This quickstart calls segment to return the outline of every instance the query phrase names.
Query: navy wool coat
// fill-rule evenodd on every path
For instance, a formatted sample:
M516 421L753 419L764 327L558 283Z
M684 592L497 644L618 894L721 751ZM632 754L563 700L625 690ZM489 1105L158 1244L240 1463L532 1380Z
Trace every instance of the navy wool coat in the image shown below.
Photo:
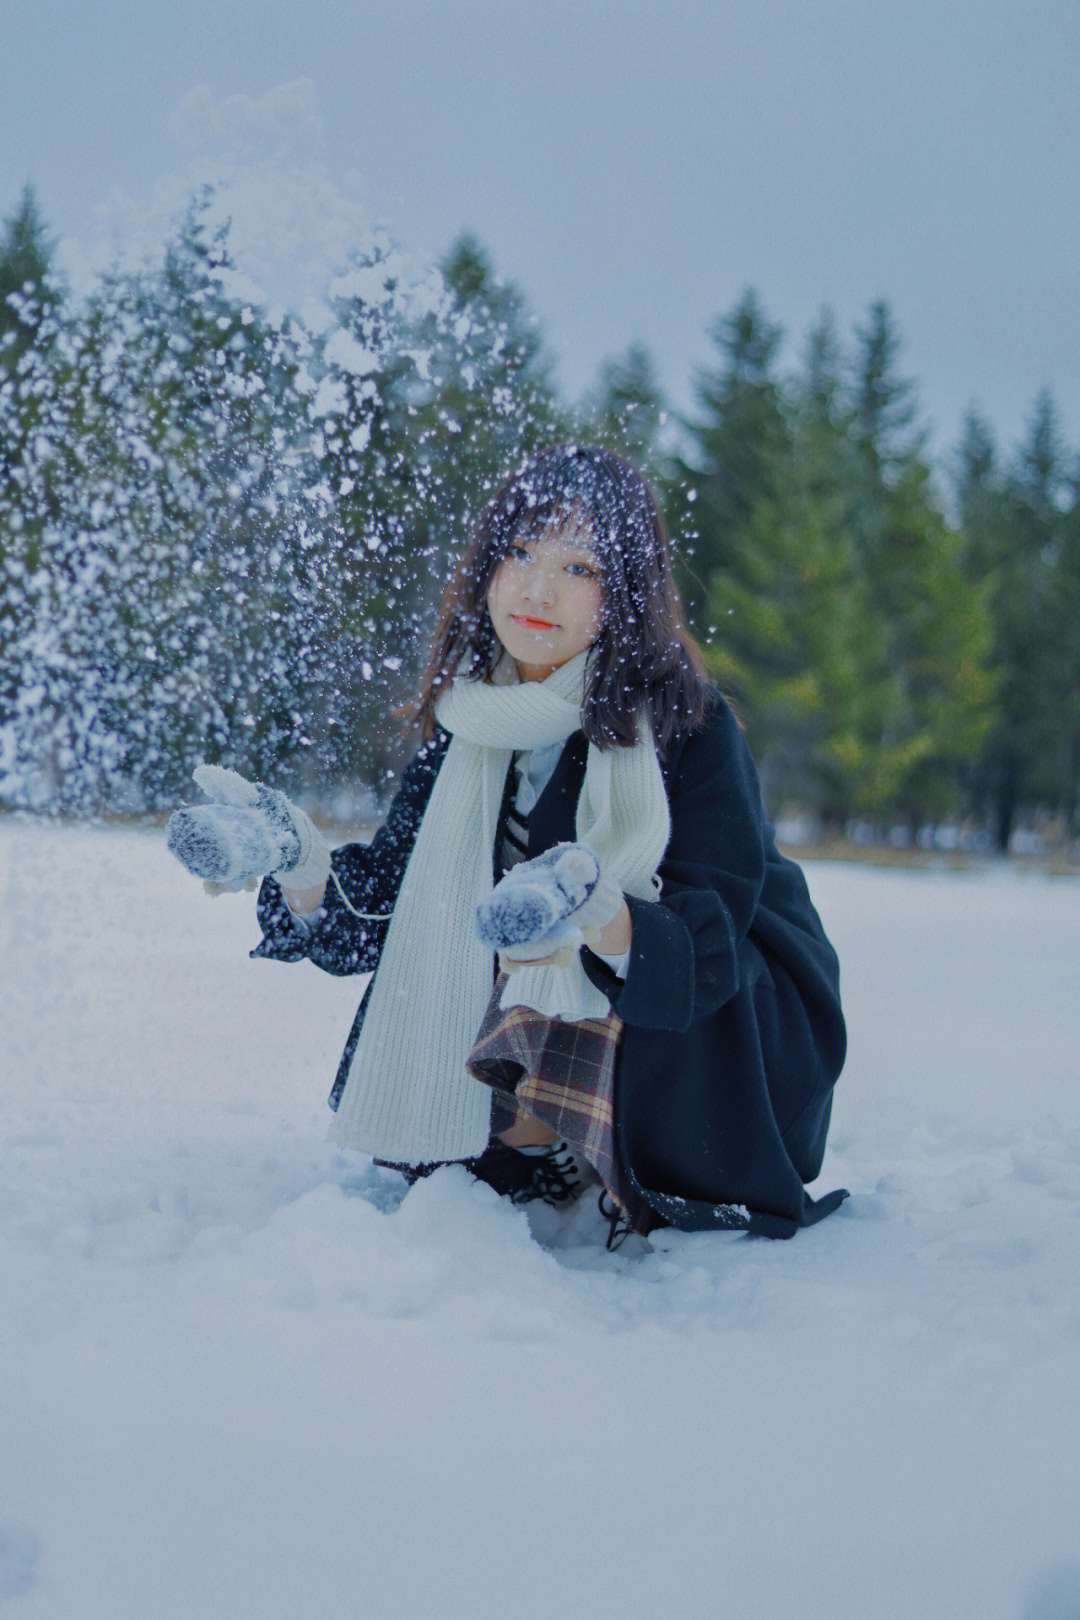
M804 1189L820 1173L833 1091L846 1052L837 962L798 866L779 853L763 810L757 772L729 706L718 697L702 730L671 745L661 765L671 813L671 839L659 869L663 890L658 904L628 897L633 933L628 975L622 982L586 947L581 952L586 973L606 994L625 1027L615 1070L615 1139L628 1182L665 1223L684 1230L736 1227L781 1238L829 1213L845 1195L839 1191L814 1201ZM450 739L441 731L406 768L386 821L370 845L348 844L333 852L333 871L354 909L368 913L391 912L427 801ZM274 879L266 878L257 907L264 938L251 956L292 962L306 957L333 975L376 970L388 923L355 918L330 882L323 911L308 933L296 924ZM530 817L530 857L575 836L575 810L584 775L588 743L579 731L568 742ZM361 1002L329 1100L336 1107L348 1074L364 1013Z

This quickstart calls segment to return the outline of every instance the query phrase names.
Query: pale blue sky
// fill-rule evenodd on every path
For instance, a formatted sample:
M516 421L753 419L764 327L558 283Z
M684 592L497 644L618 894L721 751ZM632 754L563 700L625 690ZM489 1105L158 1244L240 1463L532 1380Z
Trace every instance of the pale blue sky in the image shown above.
M277 0L102 0L85 8L63 0L0 0L0 211L8 213L29 178L74 275L123 236L152 240L196 174L228 170L283 255L300 297L321 251L331 261L368 220L381 220L421 264L442 253L461 227L472 227L542 320L568 391L578 392L603 358L645 341L676 406L688 404L693 369L709 356L707 328L751 283L797 353L823 302L831 304L845 336L879 295L891 301L938 450L954 443L965 406L976 402L1009 450L1040 386L1052 387L1071 446L1080 446L1080 0L817 0L544 0L540 6L515 0Z

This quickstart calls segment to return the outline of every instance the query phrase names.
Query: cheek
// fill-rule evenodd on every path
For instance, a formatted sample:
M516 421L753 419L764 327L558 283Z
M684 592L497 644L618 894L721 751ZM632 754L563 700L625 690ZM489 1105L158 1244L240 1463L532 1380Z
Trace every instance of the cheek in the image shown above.
M600 586L597 582L590 587L587 609L587 615L589 623L595 635L598 635L604 620L603 598Z
M500 564L493 575L488 588L486 598L486 604L490 615L496 610L499 591L502 583L503 569Z

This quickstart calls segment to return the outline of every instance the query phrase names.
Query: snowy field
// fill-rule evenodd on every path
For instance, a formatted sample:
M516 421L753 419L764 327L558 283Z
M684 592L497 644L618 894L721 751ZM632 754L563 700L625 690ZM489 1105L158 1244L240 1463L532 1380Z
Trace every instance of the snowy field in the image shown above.
M360 984L246 958L257 937L250 895L209 900L150 832L47 829L0 821L3 993L0 997L0 1612L17 1620L509 1620L1078 1620L1080 1607L1080 882L995 869L959 874L812 865L812 892L842 956L851 1043L820 1191L843 1183L854 1195L839 1214L785 1244L725 1234L656 1233L654 1253L636 1261L606 1255L592 1209L527 1216L451 1169L402 1196L401 1179L327 1145L324 1101Z

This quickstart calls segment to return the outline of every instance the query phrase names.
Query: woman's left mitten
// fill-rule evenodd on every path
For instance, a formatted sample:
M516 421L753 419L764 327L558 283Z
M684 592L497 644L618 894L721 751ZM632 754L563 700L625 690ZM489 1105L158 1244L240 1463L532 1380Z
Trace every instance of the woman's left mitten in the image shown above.
M597 934L616 913L623 900L621 888L603 872L595 856L583 845L563 842L535 859L513 866L477 908L477 930L482 941L510 960L524 961L570 950Z

